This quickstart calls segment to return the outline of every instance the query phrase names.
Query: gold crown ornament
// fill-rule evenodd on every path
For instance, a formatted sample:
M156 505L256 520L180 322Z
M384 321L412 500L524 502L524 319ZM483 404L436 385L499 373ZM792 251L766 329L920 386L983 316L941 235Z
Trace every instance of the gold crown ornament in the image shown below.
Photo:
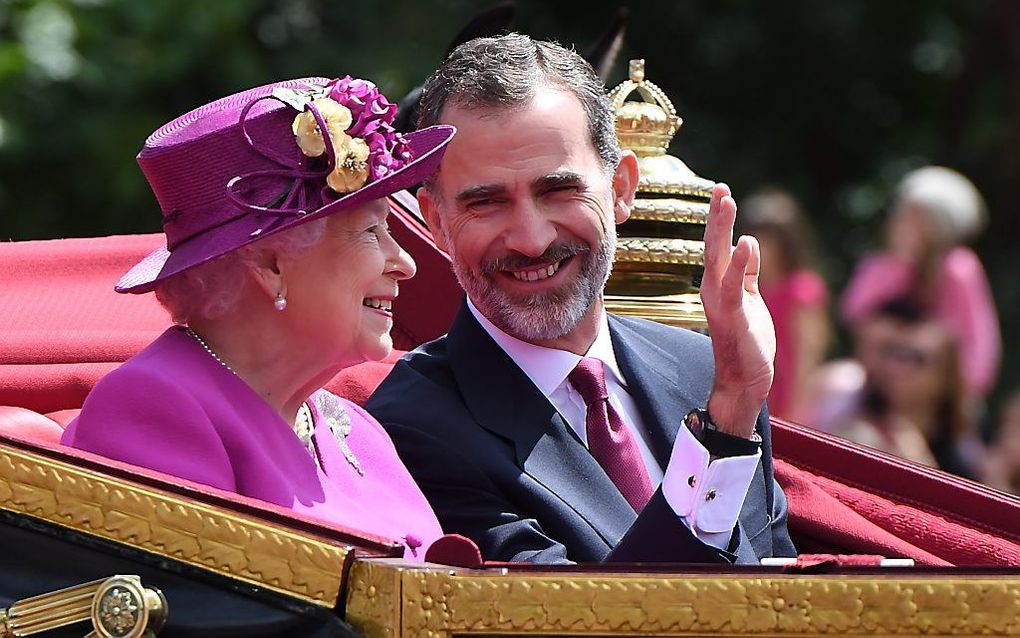
M606 304L612 313L643 317L668 324L704 330L707 326L698 290L703 272L704 234L713 182L698 176L680 159L666 152L682 123L671 101L659 87L645 79L644 60L631 60L629 78L609 92L608 98L615 115L615 129L622 148L634 152L638 160L640 178L630 220L620 226L614 271L607 285ZM627 100L636 92L640 100Z

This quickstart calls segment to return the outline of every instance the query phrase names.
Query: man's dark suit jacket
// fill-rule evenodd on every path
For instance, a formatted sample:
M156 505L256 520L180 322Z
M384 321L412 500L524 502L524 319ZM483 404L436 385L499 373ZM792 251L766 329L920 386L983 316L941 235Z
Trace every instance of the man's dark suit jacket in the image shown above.
M773 477L770 432L764 409L756 426L763 440L762 457L726 552L700 542L674 514L659 490L638 516L549 401L463 306L448 335L424 345L401 359L365 406L388 430L401 457L431 503L446 533L462 533L477 543L485 559L501 561L564 562L628 561L757 563L761 557L796 555L786 527L786 500ZM677 430L689 410L706 406L713 376L713 359L709 339L699 334L642 320L609 315L609 327L618 363L651 437L653 455L665 469Z

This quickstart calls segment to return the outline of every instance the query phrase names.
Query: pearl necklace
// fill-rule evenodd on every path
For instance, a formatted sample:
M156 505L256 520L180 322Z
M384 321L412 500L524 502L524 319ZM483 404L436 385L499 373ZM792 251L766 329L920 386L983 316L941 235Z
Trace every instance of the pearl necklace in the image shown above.
M185 326L184 329L207 353L230 372L236 375L237 373L224 361L218 356L204 340L201 336L200 336L189 326Z
M313 419L309 408L306 403L302 403L298 410L293 428L297 436L309 451L318 465L318 459L312 438L314 432Z

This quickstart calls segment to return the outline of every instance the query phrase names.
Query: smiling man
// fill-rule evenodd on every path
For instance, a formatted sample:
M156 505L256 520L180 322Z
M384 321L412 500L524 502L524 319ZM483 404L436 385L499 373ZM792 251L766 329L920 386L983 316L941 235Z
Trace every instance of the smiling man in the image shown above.
M582 57L557 45L514 34L474 40L458 47L425 86L418 125L451 124L459 129L436 175L418 192L419 204L440 246L448 251L467 299L448 335L413 352L400 361L369 402L368 407L388 429L402 458L434 507L446 532L473 538L486 559L543 562L593 561L754 562L765 556L796 554L787 532L785 499L773 477L768 421L762 407L772 381L775 340L771 319L757 291L758 247L752 238L742 238L731 249L736 206L724 184L714 189L706 235L706 265L702 296L713 341L696 333L605 313L603 294L615 251L617 225L628 218L638 182L637 158L620 150L602 83Z

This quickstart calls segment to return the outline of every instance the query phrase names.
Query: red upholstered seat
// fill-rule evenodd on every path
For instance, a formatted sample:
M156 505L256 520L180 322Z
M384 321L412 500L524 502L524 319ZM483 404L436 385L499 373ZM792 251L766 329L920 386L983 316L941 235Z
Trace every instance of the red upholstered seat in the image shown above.
M406 351L396 349L382 362L368 362L343 370L325 386L327 390L363 406L367 400L389 372L392 366Z
M788 498L790 515L789 527L801 551L880 554L892 557L911 557L921 564L986 565L1020 565L1020 498L796 424L773 420L773 434L776 475Z
M160 234L92 239L0 243L0 260L5 274L0 283L0 405L0 431L0 436L33 440L52 447L98 379L158 336L171 323L152 295L116 295L111 286L128 267L162 242ZM1020 565L1020 499L799 426L774 422L775 471L789 498L791 531L802 550L831 553L860 553L913 557L920 563L978 565L999 564ZM444 332L461 300L447 258L405 212L395 208L394 232L419 264L419 275L403 286L395 307L394 343L405 350ZM387 374L399 351L384 362L370 362L343 371L326 387L361 404ZM85 457L57 447L57 452Z
M142 348L171 324L169 318L151 295L117 295L111 287L121 272L160 244L162 236L149 235L106 238L0 243L0 258L5 274L0 280L0 322L3 332L0 354L0 405L13 405L28 408L42 413L80 407L88 392L101 377Z
M63 431L63 426L52 419L28 409L14 406L0 406L0 436L8 436L24 440L51 443L58 443Z
M114 292L113 285L126 270L165 241L161 234L0 243L0 263L5 269L0 281L0 405L20 406L42 413L79 408L91 388L104 375L147 345L172 323L153 295L121 295ZM436 248L425 228L407 211L407 194L396 194L391 204L391 230L399 242L413 255L419 266L418 276L401 284L400 294L394 303L394 344L405 351L444 333L460 305L461 293L449 265L448 257ZM374 389L387 370L376 363L345 376L368 374L375 382L362 385ZM359 386L339 380L334 387L362 403L367 396L358 396Z
M51 419L60 425L62 429L66 429L70 423L80 412L79 407L74 409L68 409L47 413L45 416Z

